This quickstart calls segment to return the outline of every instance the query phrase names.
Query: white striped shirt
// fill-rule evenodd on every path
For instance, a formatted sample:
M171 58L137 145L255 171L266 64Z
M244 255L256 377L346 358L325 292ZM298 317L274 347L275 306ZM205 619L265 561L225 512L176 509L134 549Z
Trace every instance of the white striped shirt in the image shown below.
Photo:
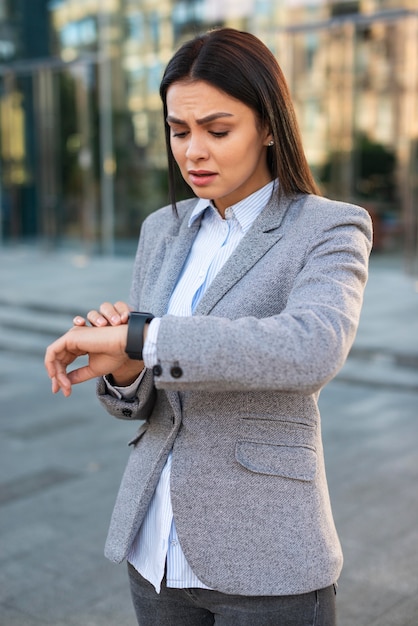
M202 199L198 201L189 221L189 227L202 215L202 219L199 230L182 270L169 302L167 311L169 315L190 316L207 288L270 199L274 186L273 181L235 205L227 208L224 220L210 201ZM136 568L138 572L152 584L158 594L166 565L166 586L178 588L209 588L198 579L188 564L181 548L177 534L172 511L170 492L171 454L170 453L149 506L146 516L128 554L128 561ZM144 348L144 360L147 368L153 367L157 363L156 342L160 320L156 317L150 324Z

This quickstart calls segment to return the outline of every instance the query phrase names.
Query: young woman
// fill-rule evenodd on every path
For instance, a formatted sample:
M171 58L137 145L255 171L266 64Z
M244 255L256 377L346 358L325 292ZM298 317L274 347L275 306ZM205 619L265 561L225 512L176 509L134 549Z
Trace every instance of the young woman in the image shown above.
M129 303L104 304L96 311L75 320L76 326L48 348L45 362L54 390L70 395L72 385L99 375L98 394L107 411L122 419L141 420L117 499L106 546L106 556L117 563L127 559L134 605L139 625L232 625L330 626L335 624L335 589L342 565L342 554L333 521L326 482L317 399L321 389L341 368L353 342L359 318L371 244L370 218L363 208L321 198L306 162L288 89L276 59L255 36L230 29L219 29L184 43L168 64L161 86L166 132L172 205L155 212L142 224ZM174 181L176 166L196 197L176 204ZM88 354L89 364L67 373L67 368L80 354Z

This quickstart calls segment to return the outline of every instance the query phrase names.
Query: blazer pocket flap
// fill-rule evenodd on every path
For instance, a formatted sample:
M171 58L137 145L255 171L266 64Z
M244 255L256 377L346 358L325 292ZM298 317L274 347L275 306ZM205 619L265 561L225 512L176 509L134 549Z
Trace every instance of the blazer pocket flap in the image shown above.
M136 446L139 441L148 428L149 423L148 422L144 422L139 428L134 438L129 441L128 443L129 447L131 445Z
M317 456L314 447L299 445L275 445L256 442L243 441L239 441L236 445L235 455L238 462L244 467L253 472L263 474L281 476L287 478L305 481L311 481L315 478L317 463Z

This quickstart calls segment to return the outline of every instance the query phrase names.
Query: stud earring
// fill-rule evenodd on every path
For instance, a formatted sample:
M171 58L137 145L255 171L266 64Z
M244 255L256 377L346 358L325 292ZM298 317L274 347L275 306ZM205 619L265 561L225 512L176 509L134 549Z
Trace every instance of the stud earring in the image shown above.
M274 145L274 141L272 140L270 140L269 144L268 142L268 147L270 147Z

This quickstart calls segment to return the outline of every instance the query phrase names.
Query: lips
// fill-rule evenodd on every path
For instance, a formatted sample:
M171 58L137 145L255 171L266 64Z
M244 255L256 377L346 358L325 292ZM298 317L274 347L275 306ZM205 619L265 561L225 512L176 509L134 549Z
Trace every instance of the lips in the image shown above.
M192 184L196 186L205 186L213 181L217 174L213 172L204 170L189 170L188 175L189 173L189 179Z

